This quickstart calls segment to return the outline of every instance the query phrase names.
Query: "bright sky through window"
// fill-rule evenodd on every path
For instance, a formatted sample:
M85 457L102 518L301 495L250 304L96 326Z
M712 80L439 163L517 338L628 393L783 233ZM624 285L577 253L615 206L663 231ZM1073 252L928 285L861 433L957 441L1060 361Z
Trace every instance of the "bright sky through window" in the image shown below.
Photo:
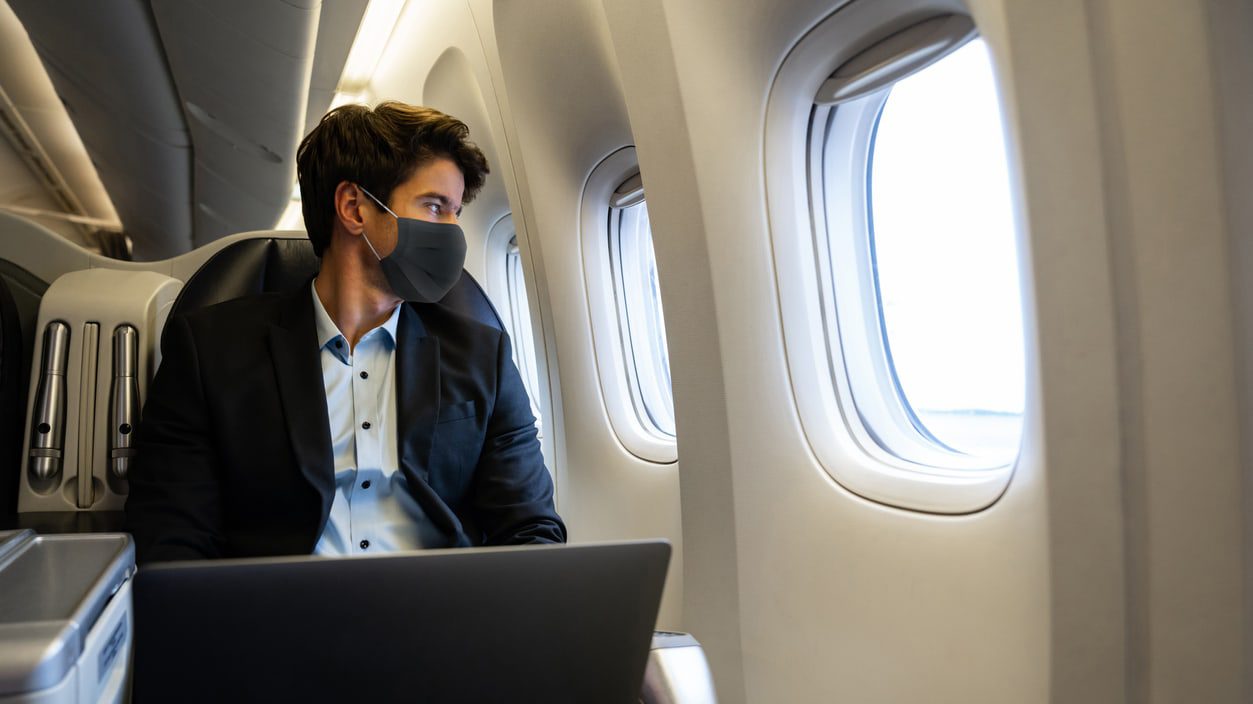
M538 362L536 358L530 313L519 249L515 238L510 241L506 255L506 280L508 287L508 317L506 322L512 345L514 361L521 375L531 403L533 415L542 422L539 404Z
M619 295L623 297L624 307L625 336L629 344L629 362L634 372L632 378L640 419L665 436L675 436L675 424L667 343L654 248L646 201L622 209L618 237Z
M988 54L982 40L975 40L932 66L894 85L883 109L874 141L870 180L874 245L883 317L893 364L902 392L927 430L948 447L973 454L1012 457L1017 450L1024 404L1025 364L1019 275L1009 181L999 107Z

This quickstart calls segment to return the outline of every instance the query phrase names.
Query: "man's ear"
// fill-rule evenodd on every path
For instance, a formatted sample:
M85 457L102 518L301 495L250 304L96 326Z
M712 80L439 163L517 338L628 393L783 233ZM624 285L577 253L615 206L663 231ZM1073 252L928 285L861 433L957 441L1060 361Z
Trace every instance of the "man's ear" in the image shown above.
M336 187L334 199L336 217L339 222L349 234L360 235L364 229L364 221L361 214L362 199L365 197L360 188L351 182L341 181Z

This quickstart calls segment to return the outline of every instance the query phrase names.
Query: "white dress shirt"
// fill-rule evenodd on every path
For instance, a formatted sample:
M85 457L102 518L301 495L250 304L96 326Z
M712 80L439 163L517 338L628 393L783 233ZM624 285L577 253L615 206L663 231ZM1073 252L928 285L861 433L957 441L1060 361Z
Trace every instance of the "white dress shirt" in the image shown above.
M351 352L347 341L324 308L315 288L311 287L334 461L335 493L328 520L313 553L320 555L362 555L395 550L418 549L442 544L443 537L411 495L404 474L398 470L398 439L396 422L395 363L396 334L400 305L382 325L367 332Z

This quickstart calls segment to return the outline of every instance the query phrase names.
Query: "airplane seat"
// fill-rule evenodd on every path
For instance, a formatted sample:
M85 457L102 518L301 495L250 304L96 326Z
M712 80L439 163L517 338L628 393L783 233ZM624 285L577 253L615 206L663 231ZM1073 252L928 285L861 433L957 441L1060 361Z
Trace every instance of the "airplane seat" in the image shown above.
M24 268L6 259L0 259L0 279L5 285L14 305L14 312L21 331L22 370L21 374L24 384L27 379L34 348L34 331L43 295L47 291L49 284Z
M296 237L260 237L252 239L244 239L227 246L212 256L188 279L174 305L172 315L197 309L240 297L263 293L290 291L304 283L318 271L320 262L307 238Z
M0 258L0 529L14 527L17 508L25 415L25 403L29 388L29 374L34 345L33 332L41 298L49 285L18 265Z
M23 345L22 329L17 306L11 291L4 278L0 276L0 528L12 522L17 510L17 498L20 481L21 451L24 401L26 397L26 386L22 383Z
M273 235L240 240L225 247L202 265L187 281L173 307L172 315L253 294L290 291L303 284L319 270L320 260L314 253L312 244L307 238L283 236ZM497 329L504 329L503 321L479 284L468 272L463 271L462 277L439 305Z

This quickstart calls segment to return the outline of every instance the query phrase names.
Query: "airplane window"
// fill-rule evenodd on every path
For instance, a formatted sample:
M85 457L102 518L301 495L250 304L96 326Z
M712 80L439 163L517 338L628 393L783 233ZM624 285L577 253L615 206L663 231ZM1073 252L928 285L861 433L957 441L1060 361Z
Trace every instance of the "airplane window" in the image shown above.
M610 209L609 246L619 323L630 390L637 417L644 427L668 437L675 437L675 427L669 363L662 305L659 292L656 262L646 202L641 197L638 201Z
M985 468L1007 464L1016 456L1021 435L1025 384L1025 358L1015 232L1000 112L989 57L982 40L974 39L927 67L884 88L828 109L819 191L826 216L824 283L834 301L827 324L833 369L844 368L855 409L874 442L898 458L933 467Z
M885 334L885 349L901 401L910 408L919 431L947 449L1004 462L1017 453L1024 405L1025 368L1020 291L1006 156L1001 135L999 108L987 52L981 40L975 40L928 68L893 85L880 113L870 152L869 185L870 235L877 286L877 302Z
M1032 330L1030 290L1019 277L1025 239L1014 180L1014 135L1004 127L995 66L1002 48L981 39L974 17L957 4L934 0L852 0L842 4L794 45L777 72L768 99L763 157L769 224L790 384L804 439L819 465L842 487L865 498L896 507L938 514L964 514L985 509L1003 496L1018 466L1033 399L1026 343Z
M648 206L636 151L627 145L607 155L590 173L584 188L580 213L581 247L592 345L605 415L615 437L626 451L647 463L670 464L677 461L677 444L667 340Z
M515 235L509 240L505 255L505 273L507 288L508 310L505 316L505 322L512 344L514 361L521 375L532 405L532 412L538 420L541 416L537 402L539 385L537 364L535 352L529 304L521 262L520 250Z

